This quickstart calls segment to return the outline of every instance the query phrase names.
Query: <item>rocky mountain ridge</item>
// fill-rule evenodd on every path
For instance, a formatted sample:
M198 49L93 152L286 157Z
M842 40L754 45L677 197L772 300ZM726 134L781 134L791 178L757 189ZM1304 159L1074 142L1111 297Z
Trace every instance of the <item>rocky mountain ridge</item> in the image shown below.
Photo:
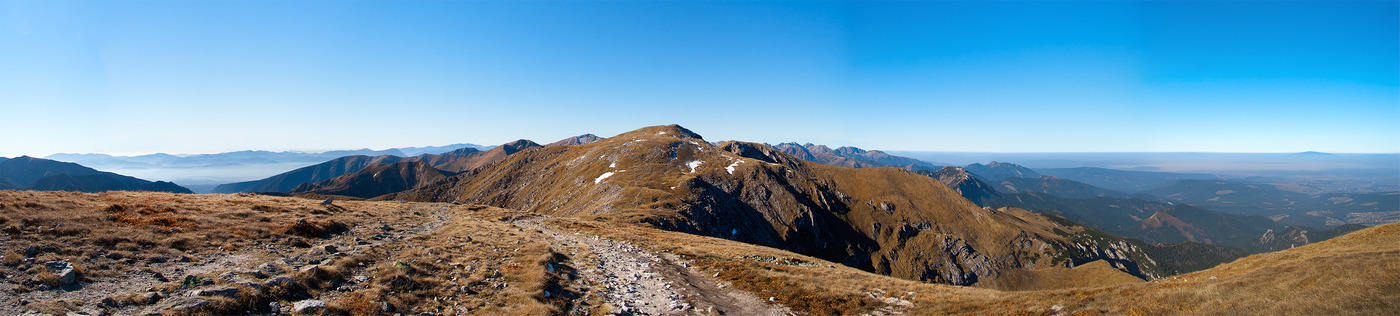
M1138 247L1120 243L1078 243L1065 234L1080 230L1019 209L982 209L934 179L896 168L849 168L807 162L765 145L732 141L713 146L691 131L675 125L647 127L590 144L564 147L549 146L526 149L477 172L463 174L428 186L385 197L417 201L476 203L531 211L554 216L592 216L791 250L871 271L909 279L955 284L973 284L980 279L995 278L1000 270L1070 265L1102 259L1142 277L1153 278L1165 275Z

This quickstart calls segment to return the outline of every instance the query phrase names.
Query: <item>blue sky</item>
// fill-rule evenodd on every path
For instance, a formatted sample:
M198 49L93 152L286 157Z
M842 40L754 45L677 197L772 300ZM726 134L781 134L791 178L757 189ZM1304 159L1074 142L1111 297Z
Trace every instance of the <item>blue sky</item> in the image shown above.
M58 152L147 153L204 153L251 149L304 150L420 146L467 142L494 145L523 137L544 143L586 132L609 136L647 125L679 123L713 140L793 141L889 150L1005 152L1400 152L1400 1L1069 2L691 2L231 1L0 1L0 143L0 156L42 156Z

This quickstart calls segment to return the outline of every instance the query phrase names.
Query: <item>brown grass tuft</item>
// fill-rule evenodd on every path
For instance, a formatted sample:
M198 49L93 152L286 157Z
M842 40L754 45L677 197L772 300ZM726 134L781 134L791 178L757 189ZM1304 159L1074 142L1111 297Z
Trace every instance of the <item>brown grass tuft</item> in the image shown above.
M302 219L293 224L287 226L281 230L283 234L294 235L311 238L322 238L347 231L350 228L345 224L332 220L309 220Z

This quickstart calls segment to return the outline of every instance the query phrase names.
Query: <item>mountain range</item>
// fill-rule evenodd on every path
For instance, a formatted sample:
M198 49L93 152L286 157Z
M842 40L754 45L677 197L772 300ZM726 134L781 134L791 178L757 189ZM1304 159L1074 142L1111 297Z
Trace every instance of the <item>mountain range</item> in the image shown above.
M1 221L8 233L35 231L93 244L132 249L111 227L166 237L206 228L202 236L233 240L255 238L255 242L194 243L187 241L152 242L171 254L198 246L227 252L277 239L296 249L324 243L320 238L340 239L291 256L268 252L297 272L290 282L327 278L323 285L297 283L300 288L270 285L276 292L246 285L233 289L278 297L318 297L349 285L350 274L336 276L399 251L416 256L465 249L487 252L432 260L390 259L357 282L379 282L383 290L408 291L445 284L468 295L489 288L485 280L450 283L442 276L407 279L468 265L513 273L536 266L547 271L537 296L573 301L569 276L632 258L650 262L606 273L626 273L693 260L705 263L703 276L680 269L653 275L700 284L736 285L809 313L811 304L832 306L833 301L802 302L792 297L821 298L820 294L780 295L775 288L802 288L801 283L777 278L803 269L851 269L920 282L1022 291L1114 285L1114 292L1141 289L1131 284L1177 284L1182 274L1203 283L1198 271L1226 276L1242 274L1240 265L1213 269L1229 262L1259 262L1258 254L1302 247L1317 255L1315 244L1366 228L1360 224L1330 225L1320 229L1288 224L1287 219L1304 210L1328 218L1378 213L1367 220L1384 221L1396 193L1328 193L1315 195L1280 189L1280 184L1239 182L1153 172L1122 173L1090 169L1038 170L1007 162L945 166L858 148L789 143L773 145L739 141L712 142L679 125L649 126L607 138L586 134L542 145L523 139L482 150L475 148L418 148L420 155L352 155L337 157L255 181L224 184L218 192L273 192L277 194L190 195L127 193L112 195L47 194L39 203L0 203L0 209L21 209L25 220ZM0 160L0 188L97 192L113 190L190 192L169 182L151 182L63 162L23 157ZM68 210L77 200L96 222L65 228L28 223L51 218L24 214ZM655 239L686 240L681 245L658 241L664 255L651 255L641 248L618 248L615 239L643 243ZM165 301L178 304L223 288L193 289L204 285L181 285L189 294ZM363 306L383 312L383 295L368 304L337 303L341 313ZM868 284L857 287L876 301L898 306ZM379 249L340 260L322 255ZM116 252L87 259L109 261L132 255ZM24 199L33 193L5 191L4 199ZM1105 189L1070 177L1120 185ZM244 225L234 230L190 221ZM575 252L584 248L599 250L600 259ZM336 203L313 207L322 198L334 198ZM438 239L417 241L419 234L433 234ZM413 301L396 300L392 305L413 306ZM483 280L501 277L487 274L470 277ZM87 232L99 230L105 235L88 238ZM513 241L488 247L480 242ZM222 280L239 283L236 274ZM848 277L866 283L871 277ZM303 261L312 268L289 265ZM399 217L386 225L384 216ZM869 312L871 308L842 309Z
M449 173L456 173L476 168L498 160L521 149L539 145L527 140L520 140L482 151L468 147L458 149L442 154L427 154L411 157L405 157L390 155L368 156L360 155L341 157L313 165L286 172L259 180L219 185L212 190L213 193L263 192L287 192L306 184L312 184L355 173L373 165L420 161L428 163L433 167ZM416 174L403 174L403 176L417 178ZM408 180L400 179L392 182L402 183ZM311 190L313 186L307 186L306 190ZM417 170L409 167L406 171Z
M832 149L823 145L815 145L811 143L799 144L795 143L782 143L770 146L784 153L800 159L824 164L858 168L881 166L889 166L898 167L910 170L937 170L941 165L910 158L891 155L877 150L864 150L849 146Z
M193 193L187 189L169 182L158 181L153 182L113 173L100 171L77 164L23 156L9 159L0 159L0 189L12 189L46 191L100 192L117 190L128 191L146 191L184 193Z
M556 216L585 216L739 241L794 251L869 271L915 280L963 285L996 278L1003 270L1053 266L1070 266L1100 260L1148 280L1180 272L1173 260L1149 258L1145 249L1158 246L1132 242L1060 219L1013 208L983 209L936 180L898 168L852 168L807 162L768 145L730 141L714 145L687 129L675 125L644 128L585 145L533 147L507 157L502 162L409 191L377 198L429 202L477 203Z

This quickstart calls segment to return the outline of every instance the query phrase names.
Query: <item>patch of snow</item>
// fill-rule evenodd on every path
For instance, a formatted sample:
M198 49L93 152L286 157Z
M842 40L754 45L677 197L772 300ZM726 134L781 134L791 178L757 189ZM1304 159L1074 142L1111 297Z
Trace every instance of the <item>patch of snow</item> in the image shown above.
M614 174L614 172L606 172L601 175L595 179L595 184L597 184Z
M658 131L658 135L664 135L668 134L664 131L660 131L659 133Z
M616 168L616 163L614 162L612 163L611 163L609 167L612 168Z
M691 161L686 164L690 169L690 173L694 173L696 168L704 162L702 161Z
M740 163L744 162L743 160L739 160L728 166L726 169L729 174L733 174L736 168Z

